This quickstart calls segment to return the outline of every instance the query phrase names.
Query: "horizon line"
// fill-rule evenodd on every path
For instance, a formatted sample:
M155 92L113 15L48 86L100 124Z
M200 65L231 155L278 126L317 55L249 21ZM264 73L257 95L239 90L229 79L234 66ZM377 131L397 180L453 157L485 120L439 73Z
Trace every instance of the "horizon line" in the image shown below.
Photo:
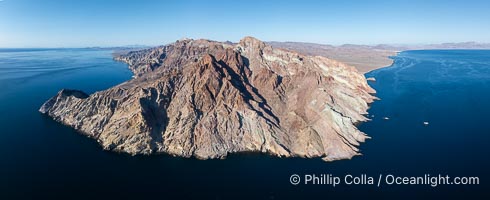
M268 43L276 42L281 43L299 43L308 44L327 45L336 47L340 47L346 45L372 46L387 45L395 47L415 45L432 45L453 44L457 44L472 43L477 44L490 45L490 42L468 41L452 42L430 43L352 43L334 44L322 43L299 41L276 41L262 41ZM148 48L166 45L171 44L179 40L176 40L172 42L165 42L167 43L153 45L137 44L114 45L108 46L91 45L83 46L38 46L8 47L4 47L0 46L0 49L60 49L66 49L89 48ZM206 39L207 40L215 41L220 42L231 42L229 40L225 41ZM187 38L188 39L197 40L204 39L206 38L201 38L197 39ZM231 43L239 43L237 42L233 42Z

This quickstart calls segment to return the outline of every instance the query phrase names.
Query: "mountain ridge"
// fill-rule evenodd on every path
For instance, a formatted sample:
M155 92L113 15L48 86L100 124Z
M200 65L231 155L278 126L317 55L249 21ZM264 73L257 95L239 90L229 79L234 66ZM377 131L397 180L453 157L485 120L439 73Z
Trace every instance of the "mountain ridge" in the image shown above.
M229 153L246 152L260 152L281 157L320 157L325 160L347 159L360 154L357 146L369 137L356 128L355 124L366 120L368 104L377 98L371 95L375 91L367 85L366 80L355 68L334 60L318 56L309 56L275 48L253 37L245 37L237 44L207 40L180 40L168 45L127 53L114 59L126 62L134 73L134 78L112 88L89 95L77 90L63 90L43 104L39 111L66 125L70 126L82 133L97 140L104 149L134 154L168 153L172 155L205 159L226 157Z

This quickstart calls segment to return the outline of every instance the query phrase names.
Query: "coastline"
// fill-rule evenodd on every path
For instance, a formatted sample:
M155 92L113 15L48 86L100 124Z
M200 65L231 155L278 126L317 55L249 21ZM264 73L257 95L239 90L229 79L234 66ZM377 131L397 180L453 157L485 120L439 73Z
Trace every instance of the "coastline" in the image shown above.
M395 54L388 56L385 57L386 61L387 60L384 64L372 67L368 69L369 70L364 72L358 71L367 77L365 78L369 78L366 75L376 70L389 67L393 65L394 61L393 57L398 55L400 53L404 51L394 51L393 53ZM357 67L355 68L359 70L359 68Z

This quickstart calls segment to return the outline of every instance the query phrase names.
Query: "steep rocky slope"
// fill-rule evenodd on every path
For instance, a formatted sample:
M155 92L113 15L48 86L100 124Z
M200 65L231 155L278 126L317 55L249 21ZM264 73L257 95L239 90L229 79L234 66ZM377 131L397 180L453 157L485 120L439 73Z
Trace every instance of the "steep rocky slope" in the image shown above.
M212 158L221 158L233 152L262 152L277 156L321 157L325 160L347 159L359 154L357 146L368 137L356 128L354 124L367 120L363 115L374 98L369 94L375 92L367 84L365 78L354 69L339 62L322 57L307 56L285 50L275 49L252 37L245 37L237 45L205 40L181 40L169 45L129 53L115 58L128 63L135 75L133 79L109 89L89 95L77 90L62 90L43 105L39 110L54 119L96 139L105 149L136 154L166 153L183 157Z

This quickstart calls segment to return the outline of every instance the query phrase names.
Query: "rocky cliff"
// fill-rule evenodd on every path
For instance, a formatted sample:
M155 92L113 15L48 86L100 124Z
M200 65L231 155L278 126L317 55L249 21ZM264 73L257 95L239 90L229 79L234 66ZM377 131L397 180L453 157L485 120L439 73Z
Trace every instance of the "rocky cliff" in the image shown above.
M274 48L252 37L245 37L238 44L224 43L206 40L181 40L169 45L129 53L115 58L128 63L135 76L133 79L109 89L89 95L77 90L62 90L43 105L39 110L54 119L73 128L86 135L96 139L105 149L136 154L166 153L178 156L203 158L222 158L231 153L240 152L261 152L282 157L321 157L325 160L347 159L359 154L357 146L368 137L355 127L356 123L367 120L363 115L375 97L369 95L375 91L367 85L365 78L354 69L339 62L322 57L307 56L293 52Z

